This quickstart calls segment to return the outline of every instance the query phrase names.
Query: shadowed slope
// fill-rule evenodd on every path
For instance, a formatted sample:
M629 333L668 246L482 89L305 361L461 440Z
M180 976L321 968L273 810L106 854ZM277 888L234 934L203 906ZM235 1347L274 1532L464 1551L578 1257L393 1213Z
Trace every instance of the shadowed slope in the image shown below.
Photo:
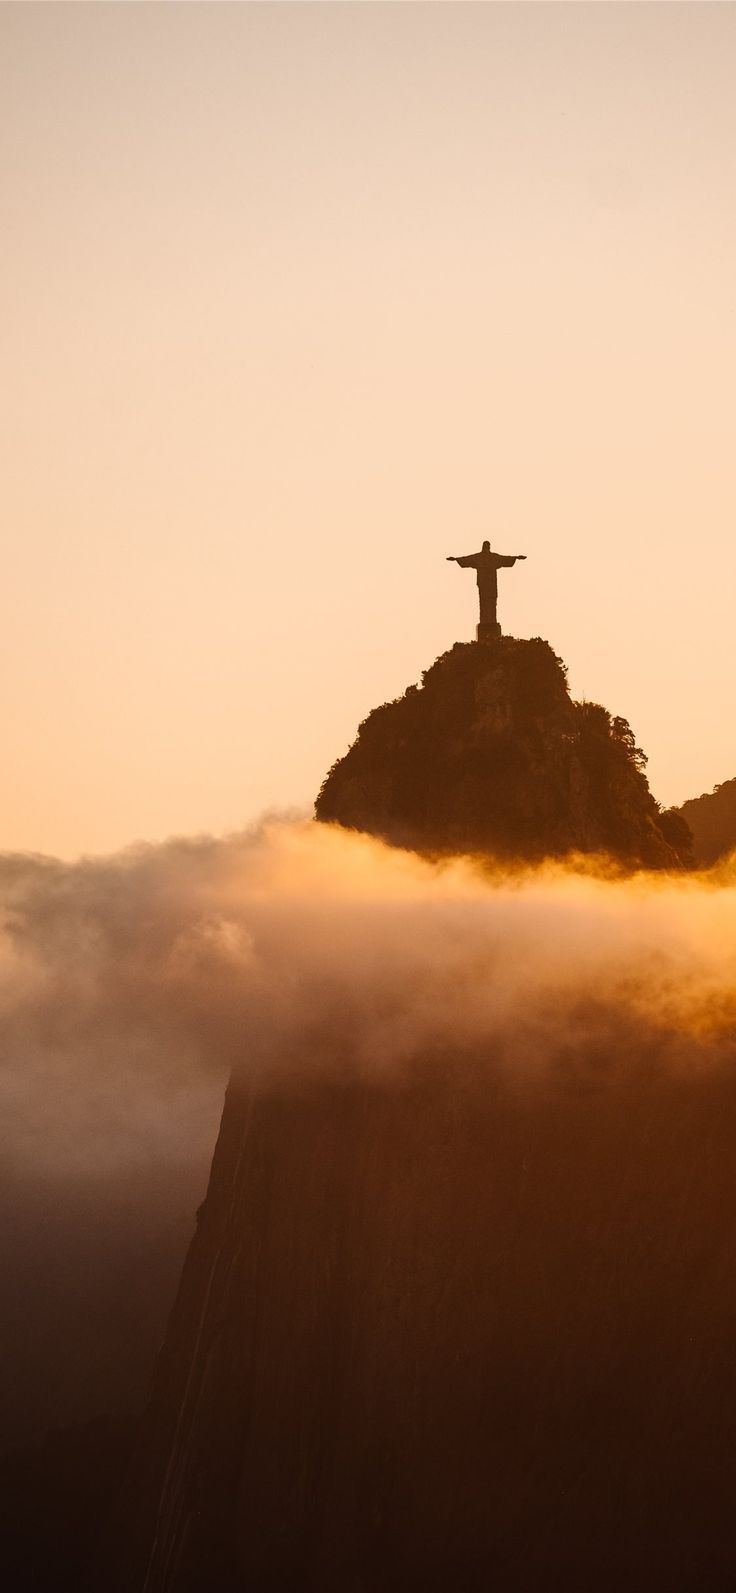
M732 1078L661 1077L649 1042L621 1035L621 1051L639 1045L642 1069L620 1075L613 1054L529 1092L455 1057L399 1086L295 1088L256 1100L230 1088L210 1187L160 1361L117 1554L133 1558L124 1587L151 1593L467 1593L571 1593L732 1588L736 1569L727 1476L736 1429L736 1383L731 1345L736 1299L729 1256L733 1237Z
M716 786L713 791L687 801L679 811L693 833L695 857L699 865L707 867L736 849L736 779L731 779Z

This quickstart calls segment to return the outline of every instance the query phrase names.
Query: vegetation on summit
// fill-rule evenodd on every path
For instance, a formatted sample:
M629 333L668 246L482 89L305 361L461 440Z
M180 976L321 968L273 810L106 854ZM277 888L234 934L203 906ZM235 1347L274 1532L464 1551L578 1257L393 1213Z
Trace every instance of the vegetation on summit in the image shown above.
M649 790L643 755L626 720L597 704L571 700L564 666L546 641L503 637L491 646L458 643L424 673L421 686L410 686L402 697L373 711L360 726L355 743L328 773L316 803L316 818L377 835L390 843L432 855L468 853L532 861L578 853L605 853L626 867L681 868L692 862L690 832L680 813L662 811Z

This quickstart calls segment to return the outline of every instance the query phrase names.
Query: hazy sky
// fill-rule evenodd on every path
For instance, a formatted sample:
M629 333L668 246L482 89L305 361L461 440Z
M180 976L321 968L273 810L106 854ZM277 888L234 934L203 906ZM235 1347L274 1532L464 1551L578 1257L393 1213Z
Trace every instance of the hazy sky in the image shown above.
M736 367L736 8L730 4L418 5L8 5L0 7L0 140L3 181L2 581L0 585L0 702L5 772L0 846L74 853L172 833L236 827L268 806L306 805L370 707L397 694L455 640L472 638L477 605L473 576L443 561L490 538L497 549L529 556L501 578L501 621L512 634L546 636L569 665L573 689L628 717L648 754L654 794L675 802L734 775L734 391Z

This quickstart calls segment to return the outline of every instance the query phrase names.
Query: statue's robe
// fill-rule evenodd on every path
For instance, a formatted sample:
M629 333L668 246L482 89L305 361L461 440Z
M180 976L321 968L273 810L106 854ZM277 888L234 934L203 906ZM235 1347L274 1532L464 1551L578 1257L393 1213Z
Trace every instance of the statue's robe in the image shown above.
M512 567L516 561L516 556L503 556L490 551L481 551L477 553L457 558L456 562L462 567L475 568L480 602L480 625L495 625L497 621L497 572L499 568Z

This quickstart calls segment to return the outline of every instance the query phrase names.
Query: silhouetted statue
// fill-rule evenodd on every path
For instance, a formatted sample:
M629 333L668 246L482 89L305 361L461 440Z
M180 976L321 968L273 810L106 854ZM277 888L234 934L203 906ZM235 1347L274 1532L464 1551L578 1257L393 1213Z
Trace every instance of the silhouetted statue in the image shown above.
M497 618L497 572L499 568L512 567L517 560L525 559L527 555L502 556L491 551L490 542L485 540L479 553L465 556L449 556L447 562L456 562L463 568L472 568L476 570L480 604L479 624L477 628L477 641L490 640L501 634Z

